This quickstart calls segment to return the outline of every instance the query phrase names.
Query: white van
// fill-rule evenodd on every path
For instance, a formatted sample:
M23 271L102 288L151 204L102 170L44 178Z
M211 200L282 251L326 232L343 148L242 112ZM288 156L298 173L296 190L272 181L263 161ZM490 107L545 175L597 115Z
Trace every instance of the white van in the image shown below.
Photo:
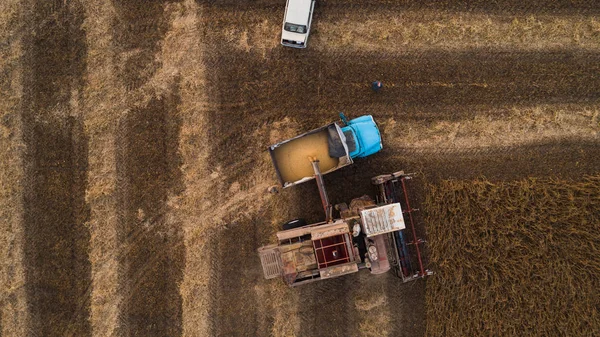
M281 44L284 46L299 48L306 48L311 24L315 0L287 0L282 30Z

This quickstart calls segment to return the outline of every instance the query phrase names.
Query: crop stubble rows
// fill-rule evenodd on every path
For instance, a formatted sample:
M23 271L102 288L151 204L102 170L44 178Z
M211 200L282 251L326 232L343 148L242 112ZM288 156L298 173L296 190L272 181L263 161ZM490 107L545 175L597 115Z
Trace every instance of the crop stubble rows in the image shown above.
M548 52L498 52L479 50L456 53L426 51L421 53L392 54L342 50L323 55L312 49L301 52L277 48L265 55L241 52L226 33L232 24L250 25L263 19L280 20L280 7L269 1L241 4L250 8L263 8L259 16L249 12L228 22L227 11L235 12L229 1L209 1L203 16L219 15L219 20L207 19L205 66L209 71L207 92L211 98L211 164L225 171L224 186L243 179L262 156L269 137L256 135L251 131L289 116L301 130L317 126L334 118L337 111L343 110L354 116L369 112L379 119L391 118L418 121L459 120L486 113L488 107L553 103L593 104L598 102L597 53L565 49ZM25 187L26 282L34 331L47 335L90 335L89 310L90 265L85 258L90 235L83 225L88 216L85 200L87 157L87 141L78 112L71 109L84 85L86 55L79 2L32 2L31 26L38 35L26 38L25 77L24 138L28 149ZM175 89L172 96L152 98L145 106L133 108L120 123L120 140L117 162L122 228L119 237L122 244L120 282L124 289L124 332L148 335L181 335L181 300L177 286L182 277L184 253L178 225L167 216L166 196L181 193L177 147L179 127L176 115L178 99ZM342 202L370 191L368 177L401 168L421 171L434 178L485 175L498 180L533 175L580 175L597 169L598 146L574 141L463 154L388 148L376 157L358 161L356 165L328 177L332 201ZM225 335L253 331L259 334L270 332L270 319L255 323L252 302L261 302L260 295L248 294L261 278L255 248L269 240L260 219L249 219L217 234L212 274L216 296L212 296L213 334ZM119 15L115 22L115 40L120 49L114 61L121 67L120 79L129 90L139 90L160 65L155 58L167 28L163 14L165 2L114 2ZM352 276L302 289L299 314L302 334L345 334L356 329L354 318L360 315L353 303ZM493 12L595 13L599 10L592 2L542 1L526 5L509 0L498 3L476 2L466 5L461 2L405 2L403 6L383 1L368 4L352 2L352 6L392 9L433 8L443 10L477 10ZM423 310L424 283L412 288L399 288L397 279L383 281L389 311L398 315L413 313L412 327L394 322L390 335L423 334L424 324L414 326ZM314 186L299 186L288 199L296 202L286 212L319 219L318 201L303 196L316 196ZM375 78L382 79L387 86L379 96L370 92L367 84ZM325 1L319 5L324 12L342 5L339 1ZM275 208L264 214L280 217ZM274 308L267 308L261 315L274 314ZM382 282L365 279L363 286ZM357 186L353 191L334 186ZM339 318L339 325L329 324Z
M177 85L166 94L150 93L151 98L143 103L136 102L119 121L116 167L118 194L119 227L117 233L121 248L120 257L119 281L123 298L122 315L124 323L120 328L122 333L129 335L160 336L177 336L182 334L182 301L178 286L183 278L184 257L183 235L180 223L171 216L167 202L168 197L182 193L181 160L177 152L181 122L176 110L180 102ZM145 2L114 1L117 14L114 23L114 42L120 49L114 62L120 67L118 77L127 90L134 92L148 82L161 66L157 59L160 49L160 43L167 31L169 22L164 13L165 7L170 1Z

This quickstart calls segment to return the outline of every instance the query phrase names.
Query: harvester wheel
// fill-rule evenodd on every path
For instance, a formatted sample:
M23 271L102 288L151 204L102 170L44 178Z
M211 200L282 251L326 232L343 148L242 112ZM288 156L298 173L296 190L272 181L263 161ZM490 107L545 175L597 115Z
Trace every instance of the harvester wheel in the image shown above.
M298 219L290 220L282 225L283 230L287 230L297 228L302 227L307 225L307 223L304 219L300 218Z

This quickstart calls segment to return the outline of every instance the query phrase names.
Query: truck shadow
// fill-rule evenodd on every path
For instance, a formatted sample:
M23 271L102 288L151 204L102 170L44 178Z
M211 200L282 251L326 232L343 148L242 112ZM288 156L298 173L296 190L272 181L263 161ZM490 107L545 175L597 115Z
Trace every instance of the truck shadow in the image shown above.
M179 98L176 93L168 97L155 97L144 107L134 109L121 120L119 127L120 141L117 159L117 173L119 186L120 224L118 235L121 244L119 277L124 301L122 309L124 322L121 333L126 335L145 336L179 336L182 332L182 301L178 286L182 280L185 254L181 224L169 218L167 202L168 196L180 194L183 189L180 167L181 161L177 151L181 122L175 113Z
M24 223L25 285L30 319L28 328L29 334L43 336L91 336L90 319L91 266L88 256L90 233L85 224L89 217L89 209L84 197L87 185L88 141L80 112L73 108L73 101L82 106L82 91L85 75L87 47L85 43L85 33L82 28L84 17L80 3L55 0L32 2L32 13L23 24L31 34L23 36L23 136L26 149L24 160Z

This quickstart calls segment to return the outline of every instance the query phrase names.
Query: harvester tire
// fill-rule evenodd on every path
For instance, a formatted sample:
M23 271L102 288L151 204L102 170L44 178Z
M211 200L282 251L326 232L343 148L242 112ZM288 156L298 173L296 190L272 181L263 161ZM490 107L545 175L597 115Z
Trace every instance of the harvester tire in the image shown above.
M283 230L287 230L297 228L302 227L307 225L307 223L304 219L300 218L298 219L290 220L282 225Z

